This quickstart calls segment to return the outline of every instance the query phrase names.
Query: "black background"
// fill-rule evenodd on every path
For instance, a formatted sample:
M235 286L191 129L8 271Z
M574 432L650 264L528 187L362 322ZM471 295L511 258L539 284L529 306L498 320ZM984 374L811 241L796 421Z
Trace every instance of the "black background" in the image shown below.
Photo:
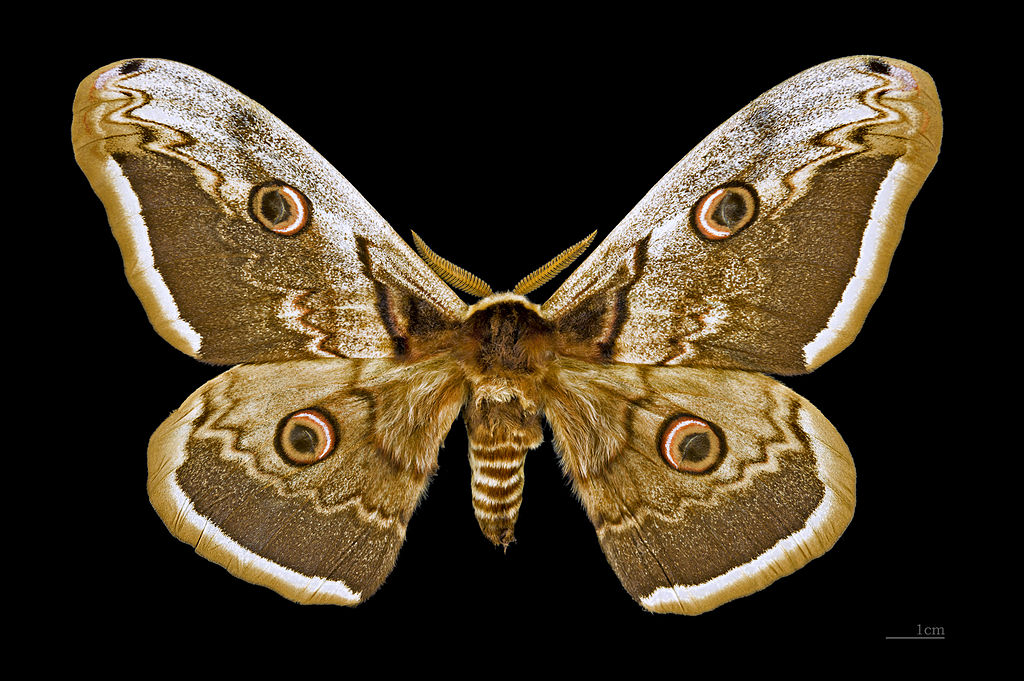
M43 436L61 438L60 463L48 474L68 488L35 531L54 573L46 603L88 641L247 640L223 655L261 656L261 641L329 641L355 655L351 637L394 644L423 641L442 653L480 644L496 654L550 646L601 659L647 649L654 656L705 652L706 646L772 643L869 649L906 645L946 645L969 636L977 626L965 611L965 584L980 578L964 523L965 510L978 502L963 463L972 450L960 438L958 421L976 416L975 397L949 359L965 341L963 310L972 267L952 241L965 227L950 209L964 175L969 62L936 40L898 36L803 38L797 33L730 36L668 24L653 16L594 25L530 23L514 30L493 19L442 32L351 22L343 15L315 32L308 21L297 34L281 16L228 39L221 26L182 26L167 17L162 29L140 33L138 15L47 65L54 154L49 182L60 187L62 249L69 262L51 304L61 310L48 405L74 415ZM168 57L203 69L260 102L313 144L408 241L413 228L434 250L502 289L596 228L602 239L664 173L716 126L763 91L822 60L861 53L906 59L932 73L943 101L946 133L938 165L915 201L885 289L854 344L813 374L783 380L828 416L848 443L858 469L858 507L851 525L829 553L763 591L696 618L650 615L629 598L605 560L591 526L559 468L549 442L528 456L526 491L514 545L504 554L484 540L472 515L464 428L457 421L440 455L440 470L411 524L395 570L379 592L358 608L304 607L234 578L168 534L146 497L146 444L151 433L192 391L221 371L181 355L157 336L123 276L121 259L101 206L74 163L68 133L76 83L107 62L129 57ZM920 627L942 627L948 641L899 643L885 637L917 634ZM88 625L98 613L117 618L117 630ZM104 17L88 16L81 27L100 26ZM558 282L533 295L545 300Z

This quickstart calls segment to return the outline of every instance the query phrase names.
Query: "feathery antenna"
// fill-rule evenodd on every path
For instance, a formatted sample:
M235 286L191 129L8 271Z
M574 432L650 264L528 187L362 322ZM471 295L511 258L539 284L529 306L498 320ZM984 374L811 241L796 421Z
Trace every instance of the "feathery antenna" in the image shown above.
M493 293L491 287L478 277L457 266L433 252L416 233L412 232L414 243L418 252L424 260L439 277L452 286L467 293L483 298Z
M581 255L585 251L598 232L594 231L584 239L561 253L542 267L536 270L520 281L512 291L517 294L524 295L542 286L560 273Z

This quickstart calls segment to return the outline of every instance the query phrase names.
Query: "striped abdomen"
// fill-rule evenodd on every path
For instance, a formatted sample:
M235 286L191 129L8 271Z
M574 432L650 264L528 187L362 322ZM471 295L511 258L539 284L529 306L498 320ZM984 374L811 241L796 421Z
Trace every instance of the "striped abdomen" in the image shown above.
M482 531L493 543L506 547L514 540L514 529L521 503L524 484L524 464L527 452L541 444L543 436L539 415L533 409L524 409L518 396L501 402L470 399L465 413L469 438L469 452L472 474L471 483L474 511Z
M524 466L527 448L476 446L470 441L469 454L472 473L472 498L475 514L482 531L493 543L507 547L514 539L513 532L522 498L524 482Z
M541 309L518 294L503 293L490 296L473 307L463 326L461 340L454 353L466 371L471 390L464 412L469 440L469 453L472 470L472 499L477 520L484 534L495 544L507 547L514 539L513 533L522 497L526 453L544 442L540 417L540 390L545 368L555 355L553 328L540 314Z

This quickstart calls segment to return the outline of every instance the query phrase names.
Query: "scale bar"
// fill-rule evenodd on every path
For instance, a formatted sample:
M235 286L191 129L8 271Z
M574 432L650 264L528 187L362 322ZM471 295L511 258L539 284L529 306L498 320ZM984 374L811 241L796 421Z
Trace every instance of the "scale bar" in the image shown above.
M946 636L927 636L920 635L916 636L886 636L885 639L888 640L905 640L914 639L937 640L945 640Z

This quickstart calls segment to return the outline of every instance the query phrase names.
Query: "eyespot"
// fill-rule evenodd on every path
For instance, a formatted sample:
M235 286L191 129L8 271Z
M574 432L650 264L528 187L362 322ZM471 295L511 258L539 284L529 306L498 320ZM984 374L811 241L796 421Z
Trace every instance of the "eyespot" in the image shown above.
M694 229L703 237L710 240L722 240L732 236L753 222L757 218L759 204L756 192L753 187L747 184L738 182L721 185L709 192L697 202L692 211L691 218Z
M268 230L277 234L287 236L295 234L304 228L308 222L311 212L309 200L298 190L290 185L275 180L257 186L252 190L249 200L249 211L252 218Z
M275 442L279 455L288 462L299 465L307 465L318 462L332 453L337 443L336 429L331 419L321 410L314 408L307 408L295 412L284 418L279 425Z
M660 451L667 463L676 470L692 473L707 473L714 469L721 460L725 451L724 437L716 427L706 421L688 414L673 416L665 422L659 442Z

